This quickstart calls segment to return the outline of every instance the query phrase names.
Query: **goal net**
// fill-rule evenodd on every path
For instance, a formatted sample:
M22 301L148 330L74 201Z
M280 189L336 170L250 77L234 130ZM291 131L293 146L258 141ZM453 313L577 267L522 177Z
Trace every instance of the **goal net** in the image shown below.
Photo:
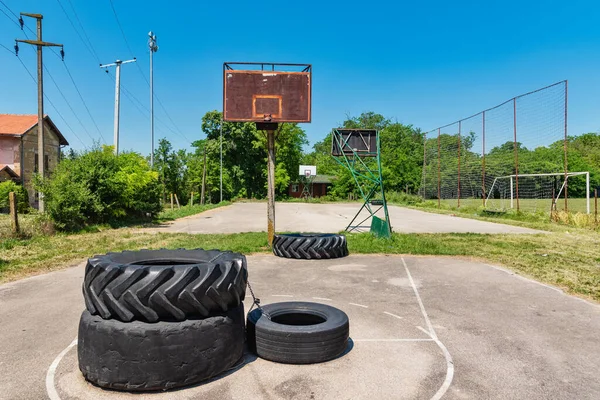
M485 204L485 208L491 210L506 210L511 209L530 212L545 211L549 212L554 203L556 210L565 210L564 196L566 192L569 200L568 211L589 213L589 172L570 172L565 175L564 171L555 173L524 174L493 177L486 177L486 184L487 190Z

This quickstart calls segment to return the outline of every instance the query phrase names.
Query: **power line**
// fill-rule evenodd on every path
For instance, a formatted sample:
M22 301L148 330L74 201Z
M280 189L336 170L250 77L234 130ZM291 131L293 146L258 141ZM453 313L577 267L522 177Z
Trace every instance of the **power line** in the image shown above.
M106 140L102 134L85 101L67 65L63 60L63 63L71 81L73 84L78 94L80 99L86 110L96 129L98 133L104 142L106 143Z
M176 131L172 131L182 137L188 142L192 143L179 128L175 123L167 111L159 97L155 94L152 95L157 101L170 122L175 127ZM112 0L109 0L109 2L117 23L127 47L130 52L130 56L134 58L133 52L130 46L123 29L118 17L117 13ZM139 64L135 63L141 75L149 87L150 83Z
M78 23L93 53L99 64L101 63L100 59L93 45L93 44L89 38L85 29L80 19L79 18L77 13L71 1L72 0L68 0L68 1Z
M44 97L53 108L65 124L70 130L73 135L79 140L84 147L86 147L86 145L76 133L59 111L58 109L46 94L44 92ZM24 63L18 56L17 58L21 64L33 81L35 84L37 81L36 79Z
M47 65L43 65L44 69L54 84L59 93L69 108L88 136L94 141L96 140L93 137L89 132L86 127L82 122L66 97L60 88L58 84L46 66ZM73 78L66 64L63 59L63 63L72 82L83 104L103 141L106 143L106 140L99 129L97 124L94 119ZM32 47L32 49L35 54L35 50Z
M0 12L2 12L8 19L14 23L20 28L20 26L18 22L16 21L10 16L2 9L0 7ZM8 10L12 12L10 9Z
M115 17L115 19L123 37L127 47L130 50L130 54L133 58L133 53L128 41L125 35L124 31L120 22L112 1L113 0L109 0L110 5L112 10Z
M66 10L60 1L61 0L57 0L57 2L74 30L81 41L88 51L94 56L94 52L90 49L88 44L83 38L76 27ZM100 63L99 60L98 63Z
M0 47L2 47L14 55L15 55L14 51L10 49L1 43L0 42Z
M15 18L19 19L19 16L12 11L6 4L6 3L3 2L5 1L0 0L0 3L15 16Z
M48 97L45 93L44 97L53 108L73 134L85 147L85 144L75 132L60 113L52 101ZM33 75L29 70L24 62L18 57L17 58L18 60L35 83L37 81ZM18 18L18 16L1 0L0 3L13 15ZM12 54L17 54L11 50L3 44L0 44L1 47L5 49ZM13 20L4 10L0 9L5 16L14 22ZM44 67L46 71L55 84L54 78L50 75L49 71ZM15 23L20 29L20 24ZM59 88L59 92L64 96ZM27 38L27 35L24 31L24 33ZM67 103L69 107L71 106Z
M123 93L127 98L142 115L146 117L149 116L149 111L148 107L141 102L131 91L126 88L126 86L121 83L121 89ZM170 133L179 134L176 132L162 120L156 117L156 120L163 125L163 127L171 131ZM160 127L157 127L157 130L166 135L169 133ZM114 82L114 76L113 77L111 72L107 73ZM184 137L184 138L188 143L192 143L188 139Z
M45 65L43 67L45 71L48 75L58 91L61 96L83 129L86 133L92 140L93 141L94 139L89 132L67 99L57 83Z

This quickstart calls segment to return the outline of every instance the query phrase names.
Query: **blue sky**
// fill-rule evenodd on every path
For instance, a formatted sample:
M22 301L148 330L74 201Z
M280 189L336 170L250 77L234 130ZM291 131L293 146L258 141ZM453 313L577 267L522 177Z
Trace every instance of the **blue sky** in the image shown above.
M200 118L207 111L222 108L222 62L227 61L262 61L312 63L313 67L313 123L304 125L312 145L348 116L371 110L396 120L428 130L468 116L512 97L564 79L569 79L569 134L600 131L600 4L596 1L431 1L425 2L365 1L220 1L160 2L112 0L131 49L131 53L117 25L109 0L2 0L1 11L43 13L44 40L63 43L68 67L105 140L112 144L114 83L98 66L98 61L85 47L61 8L61 3L81 34L71 2L101 62L105 63L137 57L139 68L131 63L122 67L122 84L142 105L135 106L123 95L121 119L121 148L150 153L148 105L150 92L141 71L148 77L147 31L155 31L160 48L155 57L155 91L170 116L155 102L157 121L156 138L167 137L176 148L189 148L189 142L203 137ZM45 108L76 150L101 139L59 58L45 49L45 64L87 131L87 134L47 74L45 78L46 93L66 120L66 124L47 103ZM0 47L0 113L36 113L36 86L16 57ZM17 26L0 11L0 43L12 50L15 38L25 38ZM35 53L22 44L19 57L35 73ZM35 20L26 19L26 25L35 30Z

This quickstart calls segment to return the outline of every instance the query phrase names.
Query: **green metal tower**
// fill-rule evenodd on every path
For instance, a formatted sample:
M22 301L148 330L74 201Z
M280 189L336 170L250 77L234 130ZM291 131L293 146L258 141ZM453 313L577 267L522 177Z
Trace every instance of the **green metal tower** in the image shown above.
M378 130L366 129L347 129L339 128L332 131L332 155L337 162L349 170L364 201L360 209L346 228L346 231L351 232L368 226L361 226L366 221L372 217L370 230L375 236L390 238L392 230L390 223L382 176L381 157L379 134ZM363 210L367 210L368 216L356 224L354 224ZM383 219L375 215L383 209Z

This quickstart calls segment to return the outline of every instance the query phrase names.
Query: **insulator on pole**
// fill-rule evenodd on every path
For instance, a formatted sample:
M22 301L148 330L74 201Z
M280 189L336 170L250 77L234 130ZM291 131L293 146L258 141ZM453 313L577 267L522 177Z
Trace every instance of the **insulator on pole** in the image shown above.
M15 42L14 48L15 50L15 55L18 56L19 46L18 47L18 42Z
M63 62L64 60L65 55L64 48L65 47L61 47L60 53L62 60Z

